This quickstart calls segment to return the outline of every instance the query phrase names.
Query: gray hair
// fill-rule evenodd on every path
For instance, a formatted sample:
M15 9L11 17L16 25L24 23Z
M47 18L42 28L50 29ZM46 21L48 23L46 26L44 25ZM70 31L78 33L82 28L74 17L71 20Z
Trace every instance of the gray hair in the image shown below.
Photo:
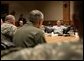
M31 21L33 23L34 23L38 20L40 20L44 19L44 16L42 12L38 10L32 10L29 14L28 18L30 22Z

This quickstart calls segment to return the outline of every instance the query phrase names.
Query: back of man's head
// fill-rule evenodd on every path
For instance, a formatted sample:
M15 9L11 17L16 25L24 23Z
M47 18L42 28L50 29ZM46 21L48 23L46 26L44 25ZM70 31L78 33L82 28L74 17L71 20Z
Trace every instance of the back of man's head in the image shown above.
M10 22L8 23L14 24L15 20L15 17L12 15L8 15L5 17L5 21Z
M38 10L32 10L29 14L29 18L28 16L29 22L30 20L33 24L36 23L39 19L39 21L44 19L44 16L42 12Z

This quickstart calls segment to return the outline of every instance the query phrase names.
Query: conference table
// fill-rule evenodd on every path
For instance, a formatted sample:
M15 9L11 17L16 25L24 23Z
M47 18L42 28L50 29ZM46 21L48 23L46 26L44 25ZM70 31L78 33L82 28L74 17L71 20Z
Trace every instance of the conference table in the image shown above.
M45 38L47 43L55 43L64 42L68 42L66 43L70 42L74 42L79 40L80 39L78 35L74 35L66 36L63 35L61 36L49 34L45 34Z

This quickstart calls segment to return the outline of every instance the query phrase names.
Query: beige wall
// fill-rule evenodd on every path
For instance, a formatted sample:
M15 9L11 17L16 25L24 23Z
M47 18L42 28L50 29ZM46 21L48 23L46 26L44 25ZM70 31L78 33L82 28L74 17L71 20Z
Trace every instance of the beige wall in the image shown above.
M17 11L16 12L16 18L18 18L18 17L21 13L25 14L26 19L27 18L28 12L34 9L38 9L42 11L43 12L45 16L45 20L58 20L63 19L63 14L62 1L26 1L28 2L24 1L5 1L0 3L8 3L9 5L9 12L11 12L13 10Z
M25 15L23 16L27 18L28 13L32 10L34 9L38 9L42 11L43 12L45 16L45 20L63 20L63 1L1 1L1 3L8 3L9 5L9 12L12 12L10 11L15 10L16 14L15 17L16 15L16 19L18 19L19 15L22 13ZM71 7L72 7L72 6L71 5ZM72 9L71 8L71 10L72 10ZM71 13L72 15L72 12Z

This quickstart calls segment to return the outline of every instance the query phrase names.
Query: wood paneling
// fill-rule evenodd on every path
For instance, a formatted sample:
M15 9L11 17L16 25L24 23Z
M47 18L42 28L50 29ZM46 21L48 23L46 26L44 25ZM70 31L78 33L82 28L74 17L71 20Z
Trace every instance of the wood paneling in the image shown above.
M52 26L56 24L56 20L45 20L43 23L43 25L47 25L45 26L51 25Z
M66 24L70 24L70 1L63 1L63 19L65 23Z

